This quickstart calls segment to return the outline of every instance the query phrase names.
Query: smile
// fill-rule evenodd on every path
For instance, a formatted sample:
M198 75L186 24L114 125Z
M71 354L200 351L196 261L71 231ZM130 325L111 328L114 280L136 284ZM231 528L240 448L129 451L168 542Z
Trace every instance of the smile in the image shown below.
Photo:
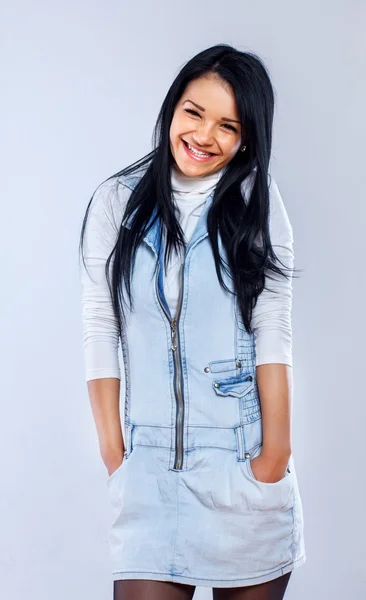
M192 146L187 142L185 140L181 140L183 141L183 145L185 150L190 157L196 159L194 160L205 161L210 160L213 156L217 156L215 154L208 152L203 152L198 150Z

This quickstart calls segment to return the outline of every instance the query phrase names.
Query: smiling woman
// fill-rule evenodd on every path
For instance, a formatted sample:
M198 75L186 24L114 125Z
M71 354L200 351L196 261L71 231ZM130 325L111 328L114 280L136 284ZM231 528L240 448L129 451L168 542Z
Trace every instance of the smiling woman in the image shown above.
M202 176L219 170L228 164L241 146L242 128L238 114L234 92L223 80L213 73L209 75L197 78L189 83L175 110L170 128L170 146L172 154L181 171L187 176Z
M291 317L293 254L292 229L278 187L269 172L274 104L272 85L265 66L257 56L221 43L198 54L183 67L168 91L156 122L153 152L99 184L87 208L80 237L86 248L81 274L86 378L103 459L108 471L108 487L115 512L109 538L113 569L115 599L162 600L192 598L196 585L212 587L214 600L282 599L291 571L305 562L302 506L291 449L290 428L292 345ZM120 339L124 363L124 434L120 423L118 343Z

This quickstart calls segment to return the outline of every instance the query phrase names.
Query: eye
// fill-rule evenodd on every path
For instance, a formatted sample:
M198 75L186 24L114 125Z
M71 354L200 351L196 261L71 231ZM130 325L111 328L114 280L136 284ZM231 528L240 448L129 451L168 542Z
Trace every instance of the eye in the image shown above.
M185 109L184 108L185 112L199 116L200 116L198 112L192 109Z
M227 127L228 129L233 131L233 132L237 133L237 129L233 126L228 124L224 124L223 127Z

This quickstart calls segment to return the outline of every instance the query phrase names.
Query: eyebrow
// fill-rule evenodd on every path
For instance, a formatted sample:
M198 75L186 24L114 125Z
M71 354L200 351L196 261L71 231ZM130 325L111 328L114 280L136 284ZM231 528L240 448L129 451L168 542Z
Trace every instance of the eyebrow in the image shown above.
M186 102L190 102L196 106L197 108L203 112L205 112L205 109L196 103L189 99L188 99L184 101L183 104ZM241 122L237 120L224 117L222 117L221 120L226 121L235 122L240 124Z

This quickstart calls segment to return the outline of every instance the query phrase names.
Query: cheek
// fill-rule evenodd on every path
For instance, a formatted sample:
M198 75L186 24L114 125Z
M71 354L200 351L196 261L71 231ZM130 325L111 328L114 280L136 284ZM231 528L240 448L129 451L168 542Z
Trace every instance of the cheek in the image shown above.
M234 141L236 142L230 141L225 145L225 154L228 156L232 157L236 154L240 147L240 141Z
M170 143L175 146L176 146L179 140L178 138L179 136L179 124L176 122L172 122L172 124L170 128Z
M181 136L185 135L187 132L192 131L192 122L188 119L181 115L177 115L173 117L170 128L170 137L171 143L175 144L179 144Z

